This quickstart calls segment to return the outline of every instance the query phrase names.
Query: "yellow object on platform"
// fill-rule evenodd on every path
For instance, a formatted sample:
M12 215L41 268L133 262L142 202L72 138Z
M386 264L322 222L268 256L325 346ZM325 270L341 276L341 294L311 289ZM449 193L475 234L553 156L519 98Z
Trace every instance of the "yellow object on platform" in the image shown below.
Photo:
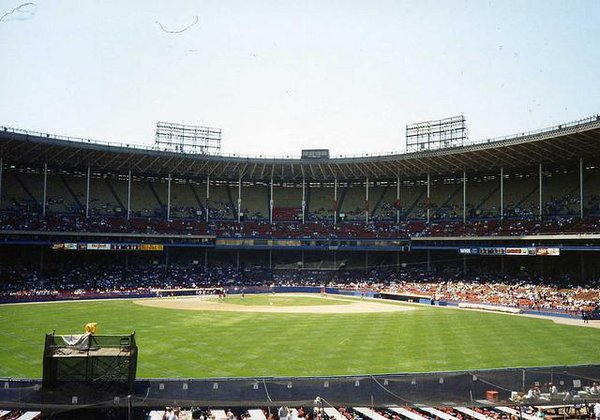
M95 323L87 323L85 326L85 331L86 333L95 334L97 330L97 323L93 322Z

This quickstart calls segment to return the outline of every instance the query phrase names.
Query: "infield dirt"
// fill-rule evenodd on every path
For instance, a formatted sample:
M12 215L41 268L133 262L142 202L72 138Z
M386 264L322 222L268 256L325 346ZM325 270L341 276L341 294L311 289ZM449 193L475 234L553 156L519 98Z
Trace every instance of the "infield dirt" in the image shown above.
M414 308L398 305L375 302L371 300L347 300L342 298L332 297L324 297L323 299L343 301L348 304L338 305L319 305L297 306L268 306L264 305L256 306L249 306L232 304L222 301L215 297L201 296L203 297L187 297L147 299L135 301L136 304L147 306L163 308L188 310L209 311L248 312L277 313L305 313L328 314L337 314L389 312L412 311ZM301 297L305 295L295 295Z

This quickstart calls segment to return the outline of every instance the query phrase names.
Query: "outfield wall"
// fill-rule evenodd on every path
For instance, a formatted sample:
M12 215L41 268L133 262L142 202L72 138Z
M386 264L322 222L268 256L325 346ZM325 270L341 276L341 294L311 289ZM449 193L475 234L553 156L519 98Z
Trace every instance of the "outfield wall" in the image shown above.
M312 406L317 395L333 406L362 405L367 406L408 405L455 406L483 406L524 404L529 405L544 405L574 403L587 403L600 400L600 395L591 395L589 390L594 378L600 378L600 365L518 368L449 372L409 373L382 375L303 377L218 378L202 379L148 379L136 381L135 392L132 396L117 395L83 384L68 384L57 390L46 390L41 387L41 380L0 380L0 406L7 407L44 408L48 406L70 408L88 405L111 407L122 406L130 403L135 407L161 407L173 405L189 406L194 405L216 407ZM536 400L518 400L531 388L537 386L542 389L542 397ZM554 395L545 393L549 383L555 384L559 392ZM494 399L485 399L490 396L489 391L495 392ZM286 357L275 353L273 357Z

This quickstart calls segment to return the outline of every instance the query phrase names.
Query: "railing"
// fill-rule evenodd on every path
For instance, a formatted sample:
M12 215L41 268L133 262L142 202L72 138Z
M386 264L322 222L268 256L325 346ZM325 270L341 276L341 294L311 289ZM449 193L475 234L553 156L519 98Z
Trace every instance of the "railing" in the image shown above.
M486 143L490 143L519 138L533 135L550 133L569 128L580 126L594 122L600 123L600 115L595 115L583 119L569 122L553 126L520 133L485 139L469 142L465 145L473 145Z
M241 407L245 410L254 407L273 407L272 411L281 406L312 407L323 402L329 407L348 407L351 412L357 407L396 407L451 406L464 411L464 407L514 406L517 414L521 412L520 404L553 407L577 403L585 410L588 403L599 401L600 397L588 391L600 373L600 365L573 365L565 366L526 367L384 374L365 374L329 376L259 377L163 378L137 379L134 392L125 393L96 389L83 382L53 390L51 395L41 387L40 379L6 378L0 390L0 399L4 408L39 407L62 412L89 407L110 407L112 414L117 408L154 407L173 405L174 400L202 407ZM539 385L545 391L549 390L548 382L559 385L559 392L554 395L547 393L542 397L522 398L529 388ZM492 401L488 400L490 391L496 391ZM77 395L77 403L73 402L73 395Z
M144 150L157 150L157 148L138 145L133 145L128 143L103 141L84 138L52 134L17 128L12 127L0 126L0 131L39 137L60 140L89 144L100 145L112 147L122 147L139 149Z
M148 151L162 151L156 147L151 147L121 142L112 142L75 137L52 134L4 126L0 126L0 131L40 137L45 138L112 147L129 148ZM569 128L576 127L595 122L600 123L600 114L582 119L544 128L497 137L470 141L464 143L463 146L469 146L493 143L535 135L555 132ZM245 154L216 154L206 153L201 156L212 156L226 158L261 159L295 159L300 160L302 156L294 155L267 155ZM331 158L341 159L348 158L382 157L406 154L406 151L394 151L392 152L383 152L356 154L340 155L335 155ZM183 153L165 150L162 152Z

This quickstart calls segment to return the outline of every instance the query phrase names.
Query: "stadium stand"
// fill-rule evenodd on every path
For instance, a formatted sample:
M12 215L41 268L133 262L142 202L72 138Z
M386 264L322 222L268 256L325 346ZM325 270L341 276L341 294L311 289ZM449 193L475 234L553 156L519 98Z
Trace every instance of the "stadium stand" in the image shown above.
M337 291L377 297L418 297L424 303L455 305L464 303L507 308L522 312L576 317L600 315L600 199L600 117L596 116L528 134L475 143L452 149L393 155L330 158L316 161L188 154L106 144L0 127L0 302L150 296L226 289L230 292L327 287ZM290 406L282 417L270 406L198 408L203 418L299 418L446 419L530 418L545 410L532 405L540 401L562 403L559 414L571 415L576 406L586 414L592 413L589 406L564 405L570 399L594 398L600 391L591 381L584 381L573 396L566 386L555 393L543 383L535 400L523 391L514 395L514 406L440 404L367 407ZM10 410L2 419L24 415L23 410ZM193 409L179 411L180 418L191 418ZM153 416L165 417L163 408ZM472 384L470 374L461 379Z

